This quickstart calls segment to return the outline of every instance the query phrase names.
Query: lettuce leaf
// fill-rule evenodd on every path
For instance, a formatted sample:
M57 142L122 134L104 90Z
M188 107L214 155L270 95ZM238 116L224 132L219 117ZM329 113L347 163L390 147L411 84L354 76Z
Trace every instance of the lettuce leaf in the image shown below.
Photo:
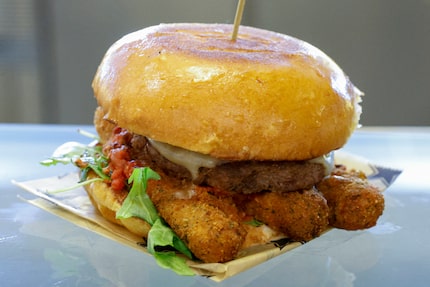
M87 175L90 170L94 171L101 179L106 180L110 180L109 176L104 173L103 169L108 165L108 161L107 157L103 153L101 147L96 145L86 145L81 143L75 142L66 142L57 148L53 153L51 157L40 162L42 165L49 166L60 164L73 164L79 167L82 171L81 176L81 182L85 182L87 179Z
M173 247L185 255L192 260L192 254L188 248L185 244L174 232L171 228L167 226L165 222L160 218L154 224L151 228L148 235L148 250L151 254L157 252L155 248L158 246L169 246Z
M185 258L181 257L174 251L170 251L161 250L165 247L171 247L183 254L191 259L193 255L186 245L164 221L160 216L151 200L146 192L148 180L159 180L160 176L154 171L148 167L135 168L130 177L128 182L133 184L128 194L121 207L117 212L116 217L121 218L138 217L148 222L151 226L148 236L147 245L148 252L153 255L157 262L161 267L170 269L180 275L195 275L186 262Z
M154 223L149 232L147 244L148 252L154 256L157 262L161 267L170 269L180 275L190 276L195 274L191 269L186 263L185 258L181 257L174 251L166 250L159 251L155 249L158 247L173 247L177 250L191 259L192 258L192 254L188 248L182 240L176 235L172 229L167 226L161 218Z
M132 173L128 181L129 183L133 183L128 195L124 201L121 207L116 214L116 218L121 219L132 217L137 217L142 219L149 223L152 227L156 220L160 218L156 209L154 205L146 192L148 179L159 180L160 176L150 168L146 167L142 168L135 168Z
M76 142L67 142L56 148L51 157L47 159L40 162L43 165L48 166L60 164L68 164L72 163L72 164L86 152L90 147L84 144Z
M179 275L186 276L194 276L195 274L193 270L186 264L185 259L180 257L173 251L165 251L163 252L157 252L153 254L154 257L159 266L163 268L172 270L173 271Z

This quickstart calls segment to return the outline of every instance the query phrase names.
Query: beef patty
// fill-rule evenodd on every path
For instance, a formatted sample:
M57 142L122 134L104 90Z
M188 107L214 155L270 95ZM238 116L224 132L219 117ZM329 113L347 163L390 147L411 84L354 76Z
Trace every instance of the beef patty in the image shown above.
M310 188L320 181L325 175L325 168L323 164L307 161L232 161L223 163L213 168L200 167L198 174L194 179L190 172L184 167L174 163L163 157L150 143L144 136L137 135L133 135L130 142L131 154L132 158L143 162L155 170L161 171L170 177L174 177L182 181L193 181L194 184L210 186L234 192L247 194L265 191L285 192Z

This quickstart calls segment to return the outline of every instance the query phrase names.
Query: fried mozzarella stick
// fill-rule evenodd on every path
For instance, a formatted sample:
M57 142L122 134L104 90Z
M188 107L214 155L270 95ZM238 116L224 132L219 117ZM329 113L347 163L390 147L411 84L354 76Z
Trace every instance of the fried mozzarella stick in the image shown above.
M256 219L264 223L273 229L281 232L293 240L298 241L308 241L320 235L328 226L328 209L326 201L319 192L314 189L281 193L275 192L263 192L250 196L250 201L245 203L246 209L246 213L252 215Z
M160 214L180 238L184 241L195 256L205 262L225 262L233 259L238 253L246 237L246 230L241 223L237 210L232 201L227 198L222 198L212 193L213 189L206 190L205 188L191 186L191 189L186 189L182 186L179 188L163 181L160 181L148 188L148 193Z
M384 209L384 198L381 192L375 187L368 183L367 179L363 173L353 171L349 172L342 165L334 170L331 176L327 177L316 186L326 199L329 207L330 213L329 220L331 225L338 228L350 230L356 230L369 228L375 225L378 219L382 214Z

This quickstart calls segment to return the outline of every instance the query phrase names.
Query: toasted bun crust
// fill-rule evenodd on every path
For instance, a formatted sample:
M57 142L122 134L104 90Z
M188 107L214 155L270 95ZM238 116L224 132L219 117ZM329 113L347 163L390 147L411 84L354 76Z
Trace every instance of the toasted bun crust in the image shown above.
M127 195L127 191L121 192L117 191L113 191L108 184L100 181L97 181L92 183L84 186L93 205L100 213L103 217L112 222L123 226L130 231L135 234L141 237L146 238L151 227L147 222L141 219L135 217L131 217L126 219L116 219L116 213L120 208L124 199Z
M95 97L105 113L106 118L131 131L173 145L219 158L235 160L302 160L317 157L343 146L357 125L361 110L359 105L361 93L349 80L338 66L324 53L307 43L292 37L256 28L241 26L236 42L231 40L232 24L165 24L147 28L127 35L110 47L99 66L93 82Z

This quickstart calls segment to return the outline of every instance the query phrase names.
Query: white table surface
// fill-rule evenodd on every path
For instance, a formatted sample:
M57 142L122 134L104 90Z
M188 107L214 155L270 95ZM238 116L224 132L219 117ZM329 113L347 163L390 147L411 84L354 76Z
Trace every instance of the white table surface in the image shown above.
M53 176L73 170L72 166L43 167L38 162L49 156L56 147L66 141L87 141L75 131L79 128L94 130L89 126L0 124L0 286L192 286L398 286L430 286L430 128L362 128L354 134L344 150L363 156L373 162L402 169L402 173L394 184L385 192L386 208L376 227L363 231L349 231L334 230L285 254L224 281L217 283L203 277L181 277L168 270L160 269L150 256L81 228L23 201L21 198L35 198L11 183L12 179L22 181Z

